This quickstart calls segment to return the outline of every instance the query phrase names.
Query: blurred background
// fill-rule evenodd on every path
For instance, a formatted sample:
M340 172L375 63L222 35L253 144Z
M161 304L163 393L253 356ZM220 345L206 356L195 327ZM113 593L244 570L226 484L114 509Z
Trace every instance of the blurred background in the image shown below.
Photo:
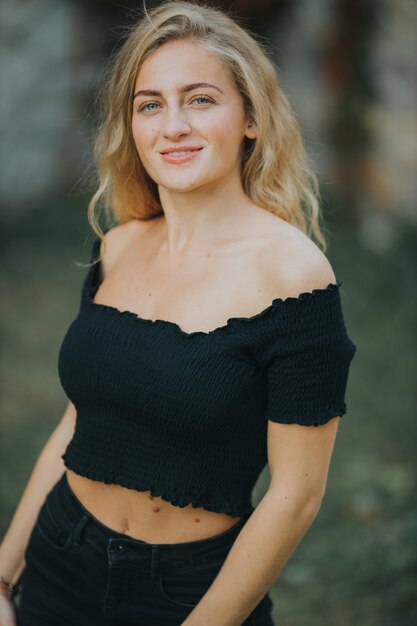
M265 40L282 85L300 121L312 166L319 173L329 248L326 253L342 285L341 294L347 330L357 346L347 388L347 414L341 419L322 511L271 589L277 626L408 626L417 623L416 368L417 119L416 115L417 3L412 0L213 0L210 4L230 8L238 21ZM120 43L123 27L134 22L143 2L91 0L1 0L0 193L1 285L0 538L7 528L40 451L62 415L68 401L58 380L57 355L65 332L78 311L79 294L85 271L73 261L88 261L91 242L86 210L94 188L88 182L95 115L93 100L101 83L104 60ZM268 481L267 467L254 493L255 504L261 499ZM159 3L147 0L148 9Z

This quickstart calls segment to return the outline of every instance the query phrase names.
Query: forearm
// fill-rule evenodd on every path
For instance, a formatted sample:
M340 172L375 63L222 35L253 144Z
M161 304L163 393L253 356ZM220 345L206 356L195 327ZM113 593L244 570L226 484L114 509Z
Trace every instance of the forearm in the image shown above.
M52 433L38 457L7 531L0 546L0 575L10 582L16 583L20 578L25 566L24 552L41 506L46 496L49 491L65 470L64 464L60 456L64 451L68 441L68 433L60 423Z
M264 597L314 520L319 509L319 504L296 501L269 489L242 529L234 543L222 567L211 586L184 622L182 626L240 626Z

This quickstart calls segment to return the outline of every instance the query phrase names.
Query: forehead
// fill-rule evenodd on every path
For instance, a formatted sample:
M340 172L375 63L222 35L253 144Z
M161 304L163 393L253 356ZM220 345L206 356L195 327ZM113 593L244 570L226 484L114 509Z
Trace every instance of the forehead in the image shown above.
M212 82L225 85L233 82L232 77L222 61L213 53L208 51L198 42L187 40L165 42L145 60L136 78L136 86L147 87L160 87L164 85L185 82Z

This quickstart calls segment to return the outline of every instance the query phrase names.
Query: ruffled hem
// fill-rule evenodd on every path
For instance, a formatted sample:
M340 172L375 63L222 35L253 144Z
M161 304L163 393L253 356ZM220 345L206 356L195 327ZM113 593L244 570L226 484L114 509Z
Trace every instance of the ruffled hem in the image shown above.
M162 328L169 330L173 330L185 337L189 338L199 336L207 336L231 329L232 325L239 323L251 323L267 315L273 310L283 305L288 306L298 305L303 302L311 299L316 296L320 296L339 289L343 282L336 277L336 283L330 283L324 288L317 288L310 291L303 292L296 296L291 296L284 299L278 297L272 300L272 303L258 313L248 317L230 317L223 326L221 325L209 331L199 331L187 332L180 327L177 323L166 320L156 319L154 320L142 317L138 314L128 310L121 310L114 306L94 302L94 294L100 286L94 282L99 270L100 262L91 269L90 276L85 285L87 304L91 310L99 311L116 316L134 319L138 323L154 326L158 325ZM92 260L96 259L98 250L99 238L94 242Z
M326 423L332 419L337 416L341 417L347 413L346 405L344 405L338 409L335 409L325 413L319 417L316 417L314 421L301 418L294 418L274 417L269 414L265 414L265 419L278 423L284 423L291 424L296 423L300 425L311 426L318 426L322 425Z
M196 496L191 498L182 496L177 493L171 493L160 488L148 481L142 481L125 477L126 476L115 475L107 471L105 476L95 470L78 465L72 462L68 462L65 454L60 457L64 460L65 467L84 477L108 484L116 484L131 489L142 492L149 491L153 497L159 497L173 505L183 508L191 504L193 508L203 508L209 511L226 514L232 517L240 517L251 514L255 508L250 504L246 506L233 505L229 503L221 503L217 504L201 500Z

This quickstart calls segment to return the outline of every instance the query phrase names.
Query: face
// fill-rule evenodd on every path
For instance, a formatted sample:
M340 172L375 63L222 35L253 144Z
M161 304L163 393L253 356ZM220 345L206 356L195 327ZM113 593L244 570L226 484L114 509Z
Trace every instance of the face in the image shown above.
M174 41L163 44L147 59L141 68L135 83L132 120L132 133L141 162L149 175L158 185L173 191L188 191L207 185L218 184L233 177L240 182L241 159L244 137L255 138L254 124L250 127L244 111L242 98L229 72L218 58L204 49L200 44L190 41ZM175 148L179 155L162 153Z

